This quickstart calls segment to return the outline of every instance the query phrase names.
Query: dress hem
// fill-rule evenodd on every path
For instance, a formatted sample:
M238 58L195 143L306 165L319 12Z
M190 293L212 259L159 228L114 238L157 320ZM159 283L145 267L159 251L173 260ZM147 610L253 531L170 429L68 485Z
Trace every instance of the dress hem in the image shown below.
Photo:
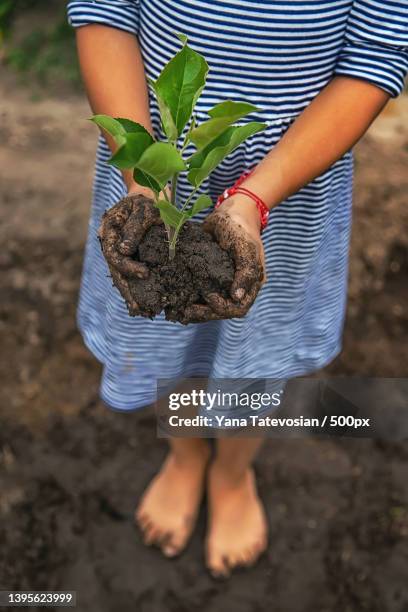
M241 376L241 378L256 379L284 379L288 380L292 378L306 376L310 375L330 364L340 353L342 349L342 343L340 342L327 354L323 356L310 368L304 367L294 367L284 374L274 375L266 373L263 369L261 377L252 374L252 376ZM143 397L139 401L135 401L132 407L112 403L100 387L99 395L101 400L106 407L115 412L125 413L129 413L148 408L157 400L156 392L151 398ZM90 334L81 330L81 332L85 345L88 349L101 364L105 365L104 360L99 350L93 344L90 338ZM186 373L176 378L181 380L186 378L201 377L208 377L208 372L195 370ZM213 379L220 378L239 378L237 377L229 377L225 376L212 376Z

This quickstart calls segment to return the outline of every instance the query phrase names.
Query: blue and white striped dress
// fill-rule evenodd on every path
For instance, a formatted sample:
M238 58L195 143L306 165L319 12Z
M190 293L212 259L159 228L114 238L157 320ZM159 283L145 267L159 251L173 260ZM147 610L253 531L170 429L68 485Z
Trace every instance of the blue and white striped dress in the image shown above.
M95 235L103 212L127 193L119 171L105 164L110 154L102 137L98 148L92 208L81 289L78 320L86 344L103 365L101 396L108 405L123 411L145 406L155 399L157 378L208 376L214 378L288 378L313 372L331 361L340 351L346 296L352 193L352 156L350 152L318 178L273 210L264 237L268 280L246 318L184 326L165 321L162 316L153 321L129 317L123 300L112 284ZM267 129L246 141L221 164L201 189L213 198L234 182L243 171L254 166L273 148L294 120L335 74L366 80L396 96L401 91L408 66L408 0L124 0L71 0L68 4L69 21L76 28L95 22L124 30L139 37L147 75L154 79L180 46L174 32L186 33L191 46L206 57L210 67L208 82L196 108L199 121L207 119L206 110L223 99L250 101L263 110L250 118L267 122ZM157 137L162 139L157 104L151 99L151 116ZM177 192L181 199L189 192L189 184L182 178Z

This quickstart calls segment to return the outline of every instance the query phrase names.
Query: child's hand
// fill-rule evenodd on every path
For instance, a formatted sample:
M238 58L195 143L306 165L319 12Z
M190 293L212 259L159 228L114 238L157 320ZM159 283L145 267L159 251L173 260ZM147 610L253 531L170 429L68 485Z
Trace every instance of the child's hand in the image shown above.
M264 252L260 234L260 223L259 214L254 202L245 196L237 194L228 199L216 210L208 216L203 225L204 229L212 234L222 248L230 253L234 260L236 269L235 276L231 289L231 299L227 299L216 293L205 296L208 305L194 305L188 308L185 313L185 322L198 322L210 319L222 319L234 317L243 317L252 305L265 278L264 267Z
M131 294L128 283L128 279L134 277L144 279L148 278L148 270L145 265L134 260L132 256L136 253L139 244L150 227L154 225L162 223L158 209L154 207L153 201L138 192L124 198L104 214L98 234L103 253L108 263L111 275L115 283L121 290L129 306L129 310L132 315L138 314L139 308Z

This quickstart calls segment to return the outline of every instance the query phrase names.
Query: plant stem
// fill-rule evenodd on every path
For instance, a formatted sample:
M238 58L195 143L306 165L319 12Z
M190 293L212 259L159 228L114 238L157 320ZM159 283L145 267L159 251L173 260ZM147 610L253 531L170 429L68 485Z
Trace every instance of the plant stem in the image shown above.
M184 211L190 202L192 198L196 193L199 188L199 186L198 186L194 188L190 195L187 199L183 205L180 210L183 211Z
M167 224L165 224L165 226L168 238L169 252L169 259L171 260L174 258L175 254L175 244L174 237L176 229Z
M175 256L175 244L172 243L174 242L170 242L169 245L169 260L173 260Z
M178 177L178 173L177 173L172 176L171 190L171 201L174 206L176 206L177 187Z
M169 242L169 259L173 259L175 255L177 239L182 225L179 225L175 230L173 227L172 237L170 241Z

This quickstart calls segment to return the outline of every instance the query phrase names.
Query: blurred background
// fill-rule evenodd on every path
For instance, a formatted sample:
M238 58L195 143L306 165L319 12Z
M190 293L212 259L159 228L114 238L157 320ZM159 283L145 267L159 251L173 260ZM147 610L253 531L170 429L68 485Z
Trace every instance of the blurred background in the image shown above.
M237 612L357 612L408 612L408 519L408 448L405 442L341 439L268 441L257 463L260 485L271 523L271 548L256 568L220 585L209 579L203 568L202 538L205 528L205 513L200 516L199 528L184 556L174 562L162 559L156 550L145 549L133 526L132 513L137 499L166 452L164 442L156 440L154 416L148 411L128 416L109 412L98 401L99 366L83 346L75 325L75 312L90 201L97 131L86 119L90 114L80 82L72 32L66 24L63 0L0 0L0 201L1 330L0 497L0 589L77 589L79 611L172 612L233 609ZM408 96L404 95L390 104L356 149L355 199L348 309L343 353L323 374L361 376L406 377L408 368Z

